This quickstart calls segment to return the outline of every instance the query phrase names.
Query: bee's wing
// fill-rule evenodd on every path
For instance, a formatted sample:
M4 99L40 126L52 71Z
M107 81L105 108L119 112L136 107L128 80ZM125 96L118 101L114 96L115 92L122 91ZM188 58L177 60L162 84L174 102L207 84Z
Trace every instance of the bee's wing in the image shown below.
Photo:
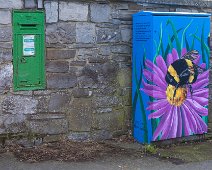
M193 61L198 58L199 52L196 50L192 50L186 53L186 54L181 57L181 59L188 59L192 61Z

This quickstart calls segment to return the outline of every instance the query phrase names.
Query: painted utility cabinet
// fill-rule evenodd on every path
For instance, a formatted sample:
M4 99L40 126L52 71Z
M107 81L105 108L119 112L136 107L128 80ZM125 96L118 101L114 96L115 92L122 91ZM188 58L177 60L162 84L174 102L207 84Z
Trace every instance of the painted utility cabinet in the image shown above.
M152 141L162 140L198 134L202 134L207 133L208 113L208 101L209 91L208 87L209 79L209 61L210 51L209 47L210 23L210 15L205 13L180 13L158 12L144 12L133 14L133 65L132 78L133 76L132 100L134 119L133 118L134 132L134 136L136 140L142 143L149 143Z
M14 10L13 13L13 71L14 69L13 76L14 91L21 90L28 90L45 89L45 73L44 69L45 51L44 43L45 41L44 26L45 22L44 17L44 11L32 11Z

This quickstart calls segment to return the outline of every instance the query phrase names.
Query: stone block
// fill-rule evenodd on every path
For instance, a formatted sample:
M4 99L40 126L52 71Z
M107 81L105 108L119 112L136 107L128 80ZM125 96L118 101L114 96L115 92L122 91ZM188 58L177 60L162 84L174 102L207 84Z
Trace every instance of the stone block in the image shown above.
M100 89L95 89L94 94L96 96L100 96L111 95L115 95L115 93L116 93L118 88L115 84L114 82L113 84L102 89L98 88Z
M59 114L53 113L55 114L43 114L29 115L27 117L28 120L44 120L57 119L61 119L65 118L65 115L63 114Z
M99 51L95 48L81 48L77 50L77 54L76 55L79 60L86 60L90 58L91 57L97 56L98 52Z
M67 2L60 1L59 4L59 19L65 21L87 21L88 17L88 4L84 3Z
M0 24L11 24L11 12L8 10L0 10L0 17L1 15L0 20Z
M132 89L130 88L125 88L121 90L121 95L123 98L123 104L126 106L130 106L133 104L131 103L132 101L131 102L132 96L132 92L131 94Z
M12 30L11 26L0 26L0 40L1 42L5 42L12 41Z
M44 4L44 6L46 14L46 23L49 23L58 22L58 2L56 1L45 1Z
M120 10L117 12L112 14L112 17L115 18L116 18L122 21L132 21L132 14L136 13L135 12L134 10Z
M0 42L0 48L5 49L3 48L8 49L12 49L12 42Z
M91 89L96 88L97 88L97 86L96 82L93 80L94 79L88 76L81 76L77 78L78 80L79 89L80 88L93 88Z
M55 142L63 140L65 137L62 135L48 135L43 137L43 142L46 143Z
M117 45L112 47L112 51L113 53L124 54L131 54L131 47L130 47L127 45Z
M77 84L77 79L75 75L68 73L70 74L57 73L53 73L55 74L47 74L47 88L50 89L58 89L56 88L62 89L75 87Z
M76 50L65 49L61 49L47 48L47 59L50 60L56 60L65 59L69 59L74 58L76 54Z
M102 56L107 56L111 55L111 46L101 46L99 47L100 51L99 54L104 55Z
M25 121L21 122L8 124L6 124L6 120L4 125L5 127L6 133L22 133L27 132L28 129L27 128L24 122ZM13 120L14 122L16 118L13 118Z
M91 130L92 122L92 114L93 110L91 100L90 98L75 98L72 103L70 107L70 110L68 114L69 126L69 130L74 131L89 131Z
M114 5L115 9L118 10L128 10L130 4L131 5L130 3L129 5L126 3L117 3L115 4Z
M110 18L111 10L111 9L109 5L107 4L91 4L90 8L91 14L91 21L94 22L109 22L111 17Z
M116 106L121 104L121 102L119 98L115 96L103 96L99 97L96 97L93 101L93 105L97 107L105 107L112 106Z
M93 79L95 81L93 82L98 82L98 76L101 72L101 65L99 64L89 64L91 65L87 65L84 67L82 73L83 71L83 75L85 75Z
M125 121L126 123L125 115L124 111L112 111L114 112L103 114L97 114L94 116L93 127L94 129L105 130L112 131L116 130L120 130L125 129Z
M33 91L14 91L9 93L13 94L11 95L15 95L28 96L32 96L33 95Z
M76 98L91 97L93 92L90 90L89 89L75 88L72 92L74 97Z
M190 9L180 8L176 8L176 12L192 12L192 10Z
M13 69L12 64L4 64L6 65L1 65L0 68L0 81L1 79L0 88L0 92L2 92L6 90L9 90L12 86L12 81Z
M86 65L86 61L71 61L70 64L70 66L85 66Z
M69 140L76 142L89 141L91 138L91 136L89 132L70 132L67 136Z
M106 130L94 130L96 131L92 131L91 136L92 140L96 141L100 141L110 139L112 138L112 133L110 131Z
M32 9L37 7L36 1L32 0L26 0L24 3L24 8L27 8Z
M27 130L24 122L26 119L25 115L21 114L15 114L17 115L11 114L5 114L0 117L1 119L1 127L2 127L7 131L5 132L13 133L24 132L24 131L26 132Z
M101 72L103 76L104 77L108 77L112 78L112 77L116 76L117 71L118 67L118 63L116 62L111 61L104 63L101 68Z
M109 28L98 28L97 31L97 43L115 42L119 42L121 40L120 31L117 29L113 30L115 29Z
M48 112L48 108L49 98L51 97L47 96L38 96L36 99L38 100L37 111L37 112L42 113L47 113Z
M123 62L128 62L129 64L127 65L131 65L131 55L129 54L113 54L112 59L117 62L121 64L125 63Z
M104 56L96 55L98 56L93 56L89 57L88 61L90 62L88 63L104 63L108 61L109 59L109 57L108 56Z
M127 42L131 43L132 39L132 29L124 28L122 29L121 30L121 38L123 42Z
M59 23L47 25L46 30L46 39L47 45L50 44L70 44L76 42L75 35L76 37L76 27L75 23L71 23L61 22Z
M0 4L1 4L0 8L2 8L9 9L7 8L12 9L19 9L23 8L23 1L21 0L14 0L16 1L12 0L5 0L7 1L3 0L0 0Z
M58 73L65 73L69 71L69 63L66 61L58 61L54 60L52 61L47 61L46 64L46 70L47 72Z
M7 61L12 61L12 49L2 48L0 48L0 63L9 62Z
M77 23L76 26L76 42L79 43L95 43L96 41L95 25L96 24L90 23Z
M70 96L66 93L61 92L59 93L55 93L51 94L49 102L48 107L49 112L60 112L64 110L65 109L66 109L65 107L69 104L70 100Z
M108 113L112 112L112 108L108 107L110 108L99 108L96 110L95 111L96 113L101 114Z
M130 87L132 86L131 82L132 82L131 78L132 80L131 75L131 70L130 68L126 69L127 68L120 70L119 70L117 74L117 80L121 87Z
M18 114L32 114L36 113L37 109L37 107L38 101L35 99L29 96L8 96L3 100L2 105L2 109L3 113Z
M47 120L41 120L43 121L37 120L27 121L26 124L27 128L29 129L31 133L44 134L60 134L67 133L68 129L68 123L66 119L49 119Z

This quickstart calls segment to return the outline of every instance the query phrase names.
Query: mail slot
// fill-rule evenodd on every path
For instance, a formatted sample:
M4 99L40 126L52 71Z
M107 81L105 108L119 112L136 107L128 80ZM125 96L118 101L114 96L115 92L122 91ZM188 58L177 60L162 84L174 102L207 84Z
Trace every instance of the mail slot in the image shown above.
M45 69L44 65L45 61L45 41L44 26L45 22L44 17L45 16L43 11L30 11L14 10L13 13L13 68L14 70L13 75L14 91L23 90L28 90L45 89Z

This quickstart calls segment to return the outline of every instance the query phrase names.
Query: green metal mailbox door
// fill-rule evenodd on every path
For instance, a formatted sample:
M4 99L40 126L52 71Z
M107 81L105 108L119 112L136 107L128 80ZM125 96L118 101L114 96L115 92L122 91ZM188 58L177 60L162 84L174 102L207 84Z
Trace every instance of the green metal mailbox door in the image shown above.
M45 41L44 30L44 11L26 11L14 10L13 13L13 62L14 72L13 76L14 88L15 91L20 90L28 90L45 89L45 71L44 66L45 54L44 39Z

